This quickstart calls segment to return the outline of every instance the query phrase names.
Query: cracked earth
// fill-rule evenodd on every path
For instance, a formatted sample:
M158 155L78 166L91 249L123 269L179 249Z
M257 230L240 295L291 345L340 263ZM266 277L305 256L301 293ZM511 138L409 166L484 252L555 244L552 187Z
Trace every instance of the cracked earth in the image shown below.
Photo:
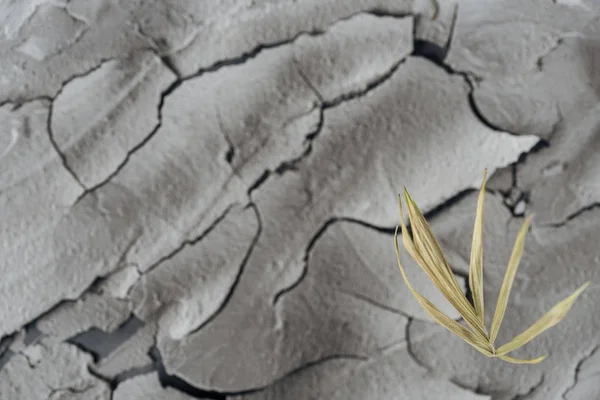
M101 400L220 399L235 400L326 399L600 400L600 247L600 3L594 0L256 0L194 1L148 0L0 0L0 400ZM399 220L396 196L405 185L426 214L465 292L477 190L485 167L490 171L484 228L484 276L488 309L494 305L522 216L536 213L498 342L506 342L586 280L593 282L564 321L514 354L523 358L550 354L539 366L516 366L483 356L430 320L407 289L396 266L392 237ZM461 318L406 254L402 254L415 287L454 319Z

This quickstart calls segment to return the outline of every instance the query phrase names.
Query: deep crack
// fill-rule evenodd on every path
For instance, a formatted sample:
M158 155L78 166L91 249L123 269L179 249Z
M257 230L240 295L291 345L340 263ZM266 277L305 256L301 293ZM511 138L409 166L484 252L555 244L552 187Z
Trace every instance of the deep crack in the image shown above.
M349 296L361 301L365 302L371 306L394 314L402 316L408 319L412 319L413 317L407 313L406 313L399 309L382 303L375 300L367 296L353 291L345 290L336 287L335 291Z
M288 171L294 171L298 170L298 165L312 153L312 144L321 132L325 121L325 114L326 110L336 107L343 103L362 97L366 96L372 91L378 88L390 79L408 57L403 57L392 65L387 71L366 84L364 88L343 94L329 101L325 100L323 96L302 70L298 63L293 62L299 75L319 100L319 120L315 129L306 136L307 145L305 151L299 156L293 159L284 161L272 171L267 169L256 182L252 184L248 191L249 196L254 191L260 188L267 180L273 172L281 175Z
M153 360L156 366L160 383L162 387L169 387L186 394L192 398L203 399L226 400L226 394L221 393L214 391L209 391L200 389L188 383L182 379L174 375L171 375L167 373L159 350L155 346L150 350L149 355Z
M228 206L223 213L216 218L201 234L196 237L192 239L187 239L181 242L180 245L168 254L160 258L152 264L144 271L144 275L148 273L154 269L161 264L171 259L181 252L185 247L196 244L203 239L209 234L226 218L229 213L237 203L233 203Z
M409 317L405 327L405 336L406 346L407 352L412 359L420 366L428 371L432 371L430 367L422 362L417 356L412 346L410 331L412 324L415 319L413 317Z
M65 342L75 345L80 348L84 349L89 353L93 355L96 363L110 354L134 335L139 330L143 327L144 323L132 314L130 317L112 332L106 332L98 328L93 327L70 338Z
M283 296L288 294L300 285L307 275L310 254L314 246L331 225L340 222L349 222L358 224L385 234L393 235L395 231L396 227L384 227L376 226L372 224L352 218L344 217L333 217L325 221L309 241L303 257L303 268L297 279L291 284L278 291L274 296L271 305L276 306ZM460 201L469 194L475 191L475 189L468 188L443 201L439 204L428 211L423 215L428 221ZM464 277L468 283L468 276L458 271L454 271L456 275ZM410 234L410 225L408 222L407 226Z
M157 107L158 111L158 122L148 135L143 140L127 151L125 158L123 160L111 174L102 181L91 187L86 189L78 198L75 203L75 204L84 198L88 194L97 190L107 184L127 165L130 159L134 154L148 143L156 134L162 125L162 113L165 101L166 98L185 81L181 79L177 79L166 89L161 94L160 99Z
M223 300L217 310L216 310L201 324L186 335L189 336L199 331L214 320L229 303L236 289L240 282L245 271L245 268L255 248L262 233L263 225L262 219L258 208L254 203L250 203L244 208L250 208L254 211L258 225L257 231L241 263L236 276L229 288Z
M307 275L308 271L308 264L311 250L319 239L327 230L331 225L339 221L339 218L331 218L322 225L313 236L309 242L305 251L303 259L303 268L297 279L291 284L286 287L281 289L273 296L272 305L276 306L283 296L284 296L292 291L297 288Z
M101 59L95 66L81 73L73 75L61 83L59 90L55 93L53 97L41 96L35 98L28 101L42 100L43 99L49 101L50 103L48 110L47 127L47 132L51 143L54 149L61 159L63 166L67 171L84 191L85 194L87 188L69 165L65 154L62 152L55 139L52 128L52 121L54 105L55 101L69 83L76 79L82 78L91 74L98 70L106 63L116 59L112 57Z
M61 150L56 142L52 128L52 120L54 105L54 99L50 99L50 104L48 109L47 126L47 131L50 142L55 151L58 155L61 160L62 164L64 168L72 177L79 186L83 189L83 193L86 193L87 188L80 179L74 171L69 164L66 156Z
M276 379L272 382L262 387L241 391L231 392L208 390L198 388L178 377L167 373L161 357L160 352L156 347L152 347L149 354L156 364L160 382L163 387L170 387L188 395L193 398L204 399L224 400L231 396L240 396L260 392L278 383L306 370L327 362L337 360L344 360L360 362L364 362L370 359L365 356L353 354L336 354L330 355L311 361L307 362Z
M593 356L597 352L600 347L599 345L596 345L591 351L578 362L575 368L573 382L562 394L562 399L567 400L567 394L577 385L581 368L584 362L586 361Z
M573 213L569 215L568 215L566 219L560 222L556 223L550 223L546 225L551 227L555 228L558 228L564 226L568 224L572 221L580 216L597 208L600 208L600 203L596 202L577 210Z
M538 391L543 385L545 381L545 375L542 371L542 374L539 381L526 392L527 393L521 394L517 394L510 400L525 400Z

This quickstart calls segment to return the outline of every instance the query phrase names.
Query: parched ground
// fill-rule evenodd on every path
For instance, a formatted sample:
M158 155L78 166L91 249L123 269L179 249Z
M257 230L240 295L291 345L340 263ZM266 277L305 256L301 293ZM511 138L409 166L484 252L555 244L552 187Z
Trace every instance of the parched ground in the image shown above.
M208 399L249 400L435 400L600 399L600 4L597 0L21 0L0 1L0 400L165 400ZM466 287L477 190L485 168L491 173L485 207L484 264L487 315L491 316L517 231L525 214L536 213L498 342L507 342L586 280L593 281L564 321L515 353L516 357L550 356L538 366L519 366L487 358L431 321L407 289L396 266L392 238L399 219L396 196L406 185L431 223L461 284ZM415 286L453 318L460 318L409 258L402 253Z

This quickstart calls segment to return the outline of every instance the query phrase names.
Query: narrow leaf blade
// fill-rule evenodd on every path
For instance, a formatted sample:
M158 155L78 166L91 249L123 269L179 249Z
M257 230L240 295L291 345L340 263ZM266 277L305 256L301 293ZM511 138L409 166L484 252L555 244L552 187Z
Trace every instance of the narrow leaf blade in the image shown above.
M489 357L493 355L493 351L490 345L463 326L449 317L438 309L435 305L416 291L412 286L408 279L404 268L400 260L399 249L397 235L399 227L397 227L395 232L394 239L398 265L404 280L407 286L413 295L429 315L439 324L461 338L477 350Z
M560 322L566 315L578 297L591 282L587 282L581 286L572 294L558 303L543 316L524 332L516 337L508 343L500 347L497 351L498 356L506 354L519 348L533 339L548 329Z
M450 303L457 309L467 323L477 335L487 339L488 336L484 326L477 316L473 307L467 300L454 275L440 247L423 215L414 201L405 188L404 192L416 246L416 251L438 278L434 283L442 292Z
M523 252L525 237L533 216L529 216L524 222L517 236L505 275L501 288L491 326L490 335L490 340L493 345L497 335L501 324L504 317L511 289L521 258Z
M477 205L477 209L473 233L471 255L470 260L469 283L473 299L475 311L483 324L485 324L484 313L483 274L483 246L482 242L483 228L483 219L484 205L485 189L487 174L487 168L484 173L484 177L480 189Z
M547 356L548 355L546 355L532 359L527 360L514 358L509 356L503 355L501 356L497 356L501 359L510 363L519 364L535 364L539 363L544 360Z

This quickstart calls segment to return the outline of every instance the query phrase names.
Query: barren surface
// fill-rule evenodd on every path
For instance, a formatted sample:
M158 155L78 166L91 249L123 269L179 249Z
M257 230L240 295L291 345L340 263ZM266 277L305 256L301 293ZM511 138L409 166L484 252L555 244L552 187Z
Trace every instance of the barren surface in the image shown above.
M0 398L28 400L225 399L233 400L326 399L588 400L600 397L600 302L600 155L600 4L592 0L448 0L252 1L0 0L0 294ZM517 366L484 357L429 319L408 290L396 266L392 238L399 219L396 195L406 186L426 215L465 291L477 189L485 167L490 172L484 230L484 273L487 316L491 316L522 215L536 213L498 342L507 342L585 280L593 281L564 321L523 348L515 356L551 355L537 366ZM401 253L415 287L454 319L460 317L408 256Z

